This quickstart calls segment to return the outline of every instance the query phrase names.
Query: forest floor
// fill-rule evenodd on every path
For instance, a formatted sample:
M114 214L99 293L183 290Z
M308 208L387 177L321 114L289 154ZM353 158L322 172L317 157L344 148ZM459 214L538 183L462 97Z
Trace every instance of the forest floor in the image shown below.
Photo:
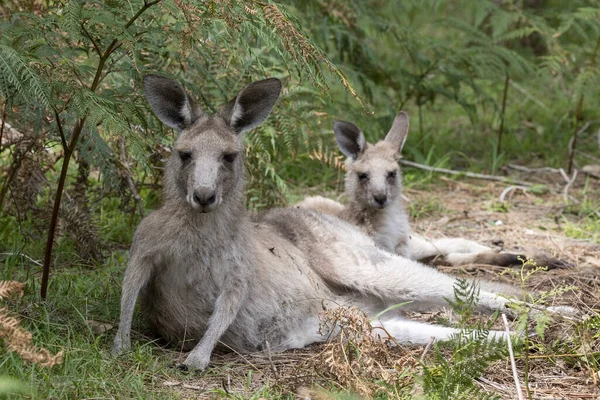
M53 272L49 303L35 303L29 294L38 292L39 275L34 265L21 257L5 258L1 279L16 279L26 282L29 288L23 299L9 304L24 320L24 326L34 333L34 344L49 348L51 352L65 351L64 365L46 369L26 364L13 354L0 361L0 374L14 377L30 386L30 398L253 398L351 399L360 397L346 394L358 391L365 399L378 393L378 398L424 398L424 367L431 373L443 373L436 355L443 354L448 362L447 370L460 375L460 369L447 349L435 350L435 346L392 346L355 342L351 351L338 341L294 351L241 355L217 350L208 371L200 374L176 370L174 366L183 360L186 354L172 349L164 349L145 335L143 325L134 325L132 353L114 359L108 353L117 326L119 289L126 260L125 250L115 250L108 262L94 270L64 265ZM573 264L572 268L539 271L522 279L519 268L509 270L485 265L470 265L460 268L441 266L442 271L521 285L532 291L544 292L571 285L577 289L549 297L545 303L556 305L566 304L577 308L582 314L573 319L558 317L548 321L531 321L528 328L539 333L525 340L529 351L515 345L518 378L524 392L529 388L532 399L600 399L600 319L597 314L600 304L600 181L580 176L569 189L569 205L565 204L564 180L556 173L521 176L517 178L545 184L526 191L518 189L506 194L503 203L498 199L508 185L477 180L439 178L409 185L405 191L415 230L429 238L462 237L501 247L508 251L530 254L544 253ZM505 399L518 399L508 355L489 365L482 375L474 380L475 386L485 393ZM431 313L411 314L412 318L434 323L456 322L449 308ZM364 329L364 320L351 310L344 318L348 323L347 337ZM505 329L499 318L493 328ZM509 323L514 330L517 321ZM347 359L352 354L362 357Z

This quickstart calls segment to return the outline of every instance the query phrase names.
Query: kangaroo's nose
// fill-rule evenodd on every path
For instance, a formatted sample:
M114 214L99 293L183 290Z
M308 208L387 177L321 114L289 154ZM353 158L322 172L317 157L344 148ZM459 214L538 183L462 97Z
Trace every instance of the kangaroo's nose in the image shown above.
M193 198L196 203L202 206L208 206L216 201L216 196L215 191L209 188L202 188L194 190Z
M378 195L374 195L373 198L377 204L382 206L386 203L387 199L387 196L384 194L376 194Z

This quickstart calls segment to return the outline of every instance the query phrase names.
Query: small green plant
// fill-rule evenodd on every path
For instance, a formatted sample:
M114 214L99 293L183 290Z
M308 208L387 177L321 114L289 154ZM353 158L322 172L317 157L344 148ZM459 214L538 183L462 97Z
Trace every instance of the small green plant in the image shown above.
M437 197L426 197L428 198L414 200L409 203L410 216L414 219L420 219L429 216L439 214L443 214L446 210L441 200Z
M508 202L504 201L504 202L497 201L495 200L488 203L485 207L487 211L502 213L508 213L512 209L512 205Z
M457 316L461 331L445 344L434 344L434 350L433 361L423 363L422 385L428 399L490 399L499 397L484 392L474 384L474 379L482 375L491 362L506 357L507 349L505 341L495 337L489 338L490 328L497 318L497 314L487 322L477 323L474 327L469 324L479 300L479 288L476 283L465 279L457 279L454 288L454 298L448 300L452 309Z

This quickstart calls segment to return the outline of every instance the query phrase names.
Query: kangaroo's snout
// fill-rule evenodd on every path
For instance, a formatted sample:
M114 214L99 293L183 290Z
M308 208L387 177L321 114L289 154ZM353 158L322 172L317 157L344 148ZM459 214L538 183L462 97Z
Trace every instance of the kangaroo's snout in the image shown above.
M386 194L377 194L373 195L373 200L376 206L382 208L386 205L388 199Z
M193 194L193 198L194 202L202 206L207 206L213 204L216 200L216 195L215 191L211 188L200 188L195 190Z
M202 212L205 213L212 211L218 206L217 195L215 188L206 186L201 186L201 187L194 189L192 193L188 198L189 203L191 204L193 208L198 209Z

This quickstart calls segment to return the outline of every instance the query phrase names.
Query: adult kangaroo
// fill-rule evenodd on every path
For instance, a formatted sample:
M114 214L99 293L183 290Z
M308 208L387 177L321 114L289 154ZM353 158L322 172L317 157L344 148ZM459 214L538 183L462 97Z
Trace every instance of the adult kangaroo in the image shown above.
M453 278L421 264L381 250L370 237L354 226L335 217L320 214L311 210L276 209L251 219L244 207L244 168L243 133L259 125L267 117L279 96L281 85L279 80L271 78L249 84L214 116L207 115L196 106L190 96L178 82L154 74L144 77L144 91L152 110L163 123L179 132L172 154L166 163L163 206L143 219L136 230L122 287L120 325L114 341L113 353L130 349L130 329L138 295L144 312L155 332L170 342L182 344L191 350L184 362L185 366L203 370L208 366L211 354L218 340L239 352L259 351L269 344L271 350L284 350L326 340L326 336L318 333L318 313L324 309L354 304L372 315L397 302L412 301L414 306L440 306L453 296ZM394 314L374 323L383 326L400 342L426 343L433 336L446 340L456 329L410 321ZM493 285L482 283L479 306L484 310L504 309L508 300L497 295Z
M345 206L333 200L320 196L308 197L295 206L302 208L308 208L339 217L360 227L373 238L380 247L388 251L423 262L448 263L452 265L477 264L485 264L503 266L520 265L527 256L504 252L499 252L485 245L463 238L446 238L430 240L413 232L410 225L408 215L402 203L402 176L398 163L409 129L409 119L407 114L402 111L397 114L389 131L383 140L373 144L367 143L361 129L353 123L338 120L334 125L334 131L338 145L346 158L345 192L349 203ZM533 256L539 265L551 268L570 266L569 263L541 254Z

